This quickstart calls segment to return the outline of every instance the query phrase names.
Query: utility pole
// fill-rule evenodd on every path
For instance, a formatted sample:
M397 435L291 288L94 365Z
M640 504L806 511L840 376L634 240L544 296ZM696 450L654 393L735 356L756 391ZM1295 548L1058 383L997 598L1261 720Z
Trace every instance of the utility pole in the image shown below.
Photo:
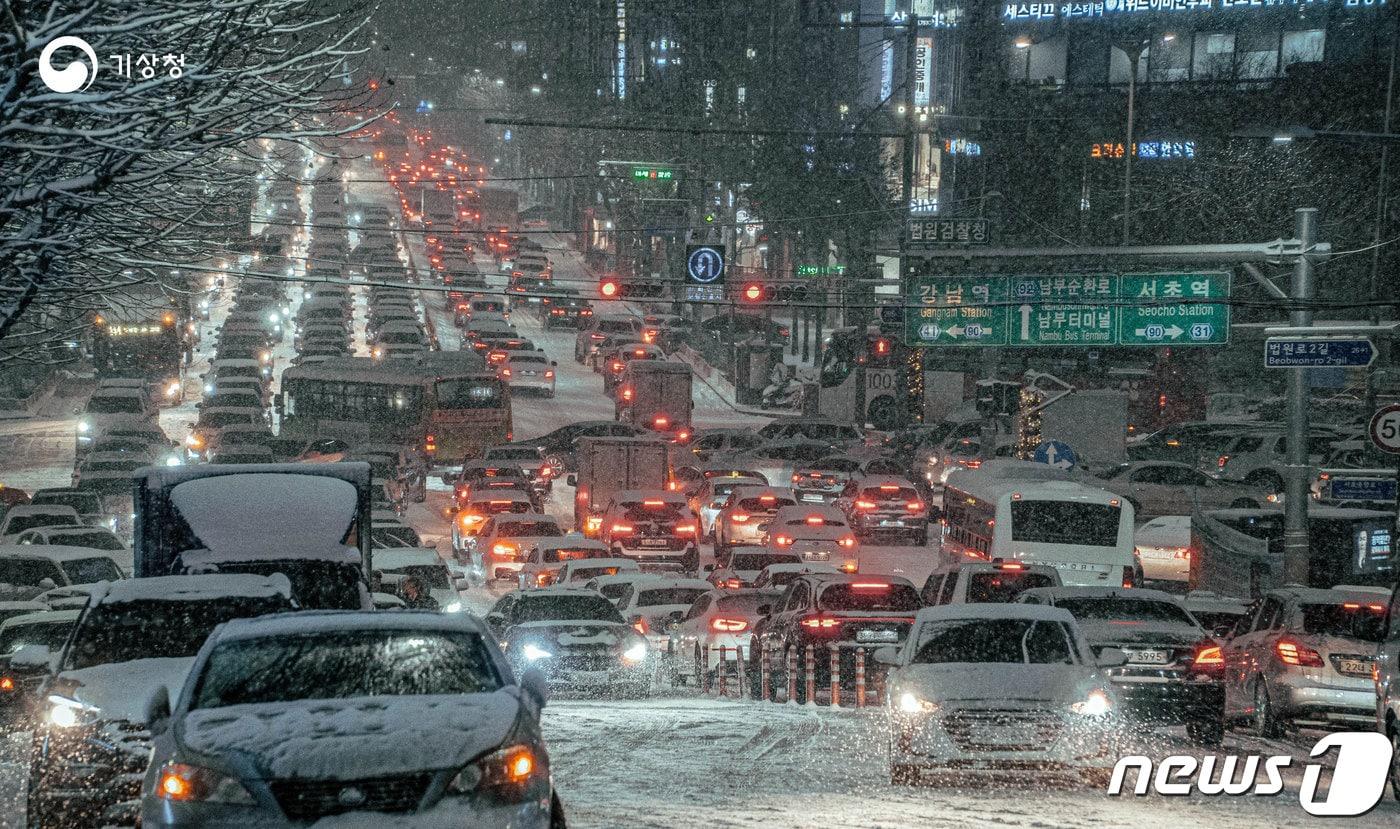
M1369 310L1369 322L1373 325L1380 324L1380 288L1379 275L1382 229L1387 213L1389 141L1382 144L1378 178L1373 230L1371 268L1368 298L1372 304ZM1390 133L1392 125L1393 98L1397 64L1397 40L1400 36L1400 17L1391 32L1388 77L1386 87L1382 133ZM1366 377L1365 412L1375 412L1377 407L1377 371L1368 370Z
M1309 472L1307 446L1309 430L1308 417L1309 389L1307 368L1290 369L1287 391L1286 421L1287 433L1285 475L1284 582L1302 585L1307 583L1309 572L1308 478ZM1300 208L1295 211L1295 237L1300 243L1300 251L1294 267L1291 286L1291 298L1296 304L1290 315L1291 326L1301 328L1312 327L1313 313L1308 306L1315 296L1316 289L1312 259L1316 236L1317 208Z
M904 130L902 168L902 197L901 216L906 216L912 203L912 192L915 164L915 136L916 76L918 17L911 10L906 23L906 51L905 60L906 74L904 94ZM901 221L901 241L903 238L903 221Z

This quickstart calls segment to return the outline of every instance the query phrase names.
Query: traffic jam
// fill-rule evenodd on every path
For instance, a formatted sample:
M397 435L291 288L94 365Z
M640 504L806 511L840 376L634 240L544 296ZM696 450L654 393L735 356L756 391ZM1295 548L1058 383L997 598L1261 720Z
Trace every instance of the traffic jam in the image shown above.
M1297 425L1281 399L1256 400L1190 382L1205 358L1168 350L1152 368L1123 374L1048 360L985 376L912 341L904 316L836 317L732 273L726 301L691 300L596 262L579 235L515 168L428 120L421 106L317 118L314 139L259 138L240 145L240 233L170 282L135 284L91 315L62 374L23 405L0 399L0 824L33 827L752 827L1301 825L1322 814L1377 827L1400 821L1400 600L1395 542L1400 406L1334 407ZM718 278L709 255L675 258L697 285Z

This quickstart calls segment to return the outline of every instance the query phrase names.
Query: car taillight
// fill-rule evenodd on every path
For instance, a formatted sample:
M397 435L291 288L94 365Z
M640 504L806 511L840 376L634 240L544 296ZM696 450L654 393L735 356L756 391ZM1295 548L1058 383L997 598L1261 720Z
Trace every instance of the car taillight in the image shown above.
M430 434L425 435L424 444L424 451L428 453L433 453L437 451L436 439L434 434L428 433Z
M493 555L502 558L513 558L518 554L518 549L514 544L499 542L493 545L492 550Z
M800 620L800 625L810 631L820 633L833 633L837 632L840 622L836 619L819 617L808 617Z
M741 589L744 585L743 580L738 578L729 578L724 581L723 586L728 589Z
M614 534L629 534L634 531L634 527L630 525L618 523L613 523L610 528L610 532Z
M857 510L871 510L875 509L877 505L875 502L866 500L858 500L854 502Z
M730 517L731 522L736 523L744 523L748 521L750 517L749 515L740 513L733 513Z
M680 430L675 437L675 442L680 443L684 443L688 441L691 436L689 432L685 430Z
M502 376L508 378L512 376L512 372L510 368L506 367L501 370Z
M1324 667L1324 662L1318 652L1289 639L1280 639L1275 646L1275 651L1278 657L1285 665L1307 667Z
M1217 465L1218 469L1222 469L1225 467L1231 456L1227 454L1223 454L1218 457L1217 461Z
M622 400L630 402L633 398L634 394L632 387L625 387L621 389L620 394Z
M469 513L464 513L459 518L459 522L464 529L469 529L481 523L485 520L485 516L479 514Z
M1192 670L1208 674L1223 674L1225 665L1222 647L1212 640L1208 639L1198 644L1192 662Z
M623 370L624 366L623 362L617 361L612 361L609 365L610 370L614 373L619 373Z
M0 692L7 693L13 692L16 688L16 684L13 678L9 676L0 676Z
M632 622L632 627L640 634L645 635L648 631L648 625L646 619L640 616L636 616Z
M664 429L668 427L670 423L669 418L663 415L664 416L658 416L654 418L653 423L654 427L658 429Z
M553 467L546 464L540 467L537 473L540 477L547 478L551 477L554 473Z
M602 341L605 337L604 335L596 333L590 335L591 339L595 341Z
M749 624L746 620L718 617L711 620L710 627L712 631L730 633L742 632L748 628Z
M794 542L794 537L783 535L779 535L774 538L774 543L778 546L783 547L792 545Z
M542 572L536 575L536 582L537 586L547 586L553 582L554 578L553 574L548 572Z
M916 514L924 511L925 507L922 501L914 500L906 503L906 508L910 513L914 513Z
M1122 567L1122 588L1134 588L1136 585L1135 571L1133 567L1127 566Z
M543 376L547 379L551 379L555 377L555 372L552 370L546 370Z
M856 539L852 536L842 536L838 541L838 545L845 548L854 548L856 544Z
M802 480L803 476L799 474L795 473L791 476L792 483L798 483Z
M674 529L674 534L679 535L694 535L697 531L697 525L693 523L677 524Z

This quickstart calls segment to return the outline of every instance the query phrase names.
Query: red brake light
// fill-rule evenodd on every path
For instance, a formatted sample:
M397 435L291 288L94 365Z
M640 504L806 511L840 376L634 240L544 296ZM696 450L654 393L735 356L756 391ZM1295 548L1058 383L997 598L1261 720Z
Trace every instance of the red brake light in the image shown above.
M507 367L508 368L503 368L501 372L503 377L511 377L512 373L511 369Z
M793 483L799 483L802 479L802 475L794 473L791 477Z
M814 617L809 617L801 620L800 625L805 628L814 632L829 633L834 633L840 623L838 620L830 618Z
M856 509L863 510L871 510L876 508L876 503L872 501L860 499L855 502Z
M631 534L634 530L633 525L615 523L611 525L610 531L615 534Z
M793 544L794 540L792 537L784 535L779 535L774 538L774 543L778 546L789 546Z
M1211 640L1206 640L1199 645L1193 660L1193 668L1199 668L1209 670L1223 669L1224 663L1222 646L1217 645Z
M901 488L897 485L886 484L879 486L880 491L885 492L896 492Z
M653 422L655 427L663 429L669 426L669 419L665 416L656 416Z
M1231 456L1227 454L1225 455L1220 455L1217 460L1217 465L1218 469L1222 469L1227 463Z
M824 524L824 518L819 515L810 515L805 518L805 524L816 526L820 526Z
M776 502L776 496L772 495L760 495L759 498L760 502L764 504L770 504Z
M995 565L998 569L1019 571L1024 569L1024 564L1017 562L996 562Z
M515 544L499 542L493 545L492 550L493 555L503 558L513 558L518 554L518 549Z
M697 531L697 525L693 523L688 523L686 524L680 524L675 527L674 532L677 535L694 535Z
M906 503L906 509L912 513L918 513L924 511L924 504L918 500L914 500Z
M748 521L750 517L749 515L741 513L732 513L729 519L734 523L744 523Z
M710 626L712 631L733 633L746 630L749 626L748 622L742 619L720 618L716 618L711 620Z
M633 620L632 625L635 630L640 634L644 635L648 632L648 627L645 617L638 616Z
M730 589L741 589L744 585L742 580L737 578L732 578L725 580L723 587Z
M868 590L880 592L888 591L890 588L890 583L879 583L872 582L868 583L852 583L850 586L852 590Z
M644 499L642 503L644 507L655 508L663 507L665 504L664 500L660 499Z
M5 676L0 678L0 692L11 692L15 690L15 683L13 677Z
M554 370L546 370L544 376L547 380L548 379L554 378L555 374Z
M838 544L843 547L852 548L856 546L856 539L852 536L844 536L838 540Z
M1313 667L1323 667L1324 663L1318 652L1289 639L1280 639L1275 646L1275 650L1278 657L1284 664L1292 666Z

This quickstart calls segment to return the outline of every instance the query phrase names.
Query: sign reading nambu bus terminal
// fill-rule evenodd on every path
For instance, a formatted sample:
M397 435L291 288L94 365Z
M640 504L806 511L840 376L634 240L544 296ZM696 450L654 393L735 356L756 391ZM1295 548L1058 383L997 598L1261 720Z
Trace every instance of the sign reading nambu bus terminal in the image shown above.
M1223 272L1130 274L1090 273L996 276L911 276L906 329L907 343L914 346L1101 346L1222 345L1228 343L1230 323L1230 274Z

